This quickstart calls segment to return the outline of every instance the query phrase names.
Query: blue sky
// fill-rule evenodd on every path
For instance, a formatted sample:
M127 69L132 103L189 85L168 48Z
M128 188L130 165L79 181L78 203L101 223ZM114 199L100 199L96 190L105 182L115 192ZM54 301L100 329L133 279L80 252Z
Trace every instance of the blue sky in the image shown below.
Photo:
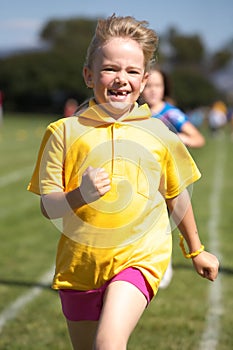
M15 47L33 47L37 45L39 33L41 29L47 21L53 18L65 18L82 16L95 18L109 16L114 12L118 15L131 15L140 20L147 20L152 28L156 30L159 35L164 33L169 27L174 26L180 33L187 34L199 34L202 38L207 50L214 51L219 49L233 38L233 0L195 0L191 2L188 0L143 0L139 1L121 0L116 1L106 0L41 0L37 1L29 0L0 0L0 50Z

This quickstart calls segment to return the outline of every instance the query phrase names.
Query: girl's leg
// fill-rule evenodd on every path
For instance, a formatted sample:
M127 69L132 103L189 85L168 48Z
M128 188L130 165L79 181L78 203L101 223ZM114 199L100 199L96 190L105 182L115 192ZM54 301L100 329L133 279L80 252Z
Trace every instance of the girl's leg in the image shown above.
M159 286L160 289L164 289L167 288L170 283L172 279L173 273L172 260L170 260L169 264L165 272L165 274L164 274Z
M67 320L67 323L70 337L73 347L74 350L93 350L93 345L95 337L97 325L97 321L82 321L76 322Z
M127 343L130 336L144 310L147 304L147 300L140 290L131 283L124 281L115 281L110 283L106 290L103 307L97 331L94 350L125 350L127 347Z

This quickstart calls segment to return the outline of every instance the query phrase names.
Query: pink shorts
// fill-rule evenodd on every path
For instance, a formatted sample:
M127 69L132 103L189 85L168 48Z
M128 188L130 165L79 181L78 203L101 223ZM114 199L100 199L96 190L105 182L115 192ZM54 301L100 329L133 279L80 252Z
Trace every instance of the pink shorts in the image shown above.
M115 276L109 281L107 282L100 288L86 291L82 291L67 289L63 289L59 290L63 313L66 318L71 321L80 321L87 320L98 321L101 313L103 302L104 294L106 289L111 282L118 281L126 281L136 286L144 295L147 300L148 305L153 296L153 291L151 287L143 275L138 269L130 267L122 271Z

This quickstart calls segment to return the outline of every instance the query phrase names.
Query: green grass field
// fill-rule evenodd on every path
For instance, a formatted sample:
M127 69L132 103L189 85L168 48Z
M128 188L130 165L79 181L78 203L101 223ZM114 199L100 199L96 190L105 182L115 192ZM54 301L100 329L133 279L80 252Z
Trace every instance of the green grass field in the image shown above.
M52 223L41 216L39 208L39 198L26 190L35 162L41 138L47 124L54 119L36 115L27 116L19 115L5 115L3 125L0 130L0 237L1 241L0 254L0 350L60 350L71 349L64 318L63 318L57 293L51 290L49 281L41 277L53 267L59 233ZM221 268L219 282L214 284L198 276L192 268L191 261L184 259L178 245L178 234L174 232L174 249L173 258L174 276L172 282L168 288L160 291L142 317L129 342L128 350L211 350L228 350L233 349L232 327L233 323L233 300L232 296L233 282L232 235L233 213L233 145L228 130L220 138L211 138L206 130L207 145L202 150L191 150L203 176L194 186L192 199L200 234L207 250L211 249L219 253ZM206 336L209 342L202 344ZM31 300L25 301L26 296L30 296Z

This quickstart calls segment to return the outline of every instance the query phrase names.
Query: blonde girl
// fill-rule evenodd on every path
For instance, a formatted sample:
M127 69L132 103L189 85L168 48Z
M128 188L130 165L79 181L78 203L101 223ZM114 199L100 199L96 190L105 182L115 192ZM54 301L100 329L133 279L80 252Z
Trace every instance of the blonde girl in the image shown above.
M137 20L132 17L118 17L114 15L98 22L95 34L88 51L83 73L86 85L93 90L93 97L86 106L82 106L76 117L64 118L49 125L42 142L33 176L27 189L41 196L41 209L43 214L57 225L61 231L57 252L56 267L52 287L59 290L63 312L66 318L73 349L122 350L127 348L128 339L145 309L155 295L171 254L171 238L167 206L168 205L188 245L195 268L199 274L211 280L216 278L218 270L218 261L214 256L204 250L198 235L190 201L185 188L198 179L200 174L194 162L186 149L174 133L170 132L162 122L152 119L150 111L147 105L139 107L136 102L148 79L147 68L156 48L158 39L156 33L148 27L146 22Z

